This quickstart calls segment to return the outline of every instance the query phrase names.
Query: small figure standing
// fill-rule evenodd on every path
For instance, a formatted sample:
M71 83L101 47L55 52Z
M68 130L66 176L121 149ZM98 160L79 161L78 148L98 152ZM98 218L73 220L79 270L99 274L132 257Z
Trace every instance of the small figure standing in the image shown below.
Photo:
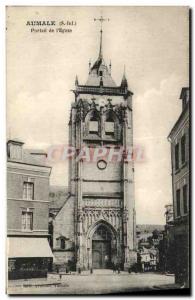
M116 266L114 262L113 263L113 273L116 273Z
M120 266L118 264L118 274L120 274Z

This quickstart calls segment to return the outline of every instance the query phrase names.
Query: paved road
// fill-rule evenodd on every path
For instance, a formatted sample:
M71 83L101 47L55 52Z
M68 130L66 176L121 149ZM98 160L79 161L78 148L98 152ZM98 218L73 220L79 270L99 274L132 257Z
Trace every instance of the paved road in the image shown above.
M174 283L174 278L175 277L152 273L136 274L130 274L123 272L121 274L105 273L102 274L96 271L94 274L90 275L87 272L80 275L71 275L63 276L61 280L61 286L57 287L35 287L25 288L19 285L19 280L14 288L13 281L9 288L9 294L15 293L16 294L101 294L129 292L138 290L141 291L150 289L154 286L165 285L170 285Z

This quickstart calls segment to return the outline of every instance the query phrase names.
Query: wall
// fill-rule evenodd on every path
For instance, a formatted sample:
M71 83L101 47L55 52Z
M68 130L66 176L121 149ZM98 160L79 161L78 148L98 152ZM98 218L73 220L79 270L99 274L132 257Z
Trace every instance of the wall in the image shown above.
M8 167L7 174L7 196L8 200L7 205L7 222L8 234L17 234L32 235L36 234L40 235L44 235L48 234L48 213L49 215L48 207L49 201L48 197L49 191L49 177L50 169L43 167L33 166L11 162L6 163ZM21 221L22 210L25 210L27 208L32 209L33 213L33 231L27 232L22 231L22 219ZM23 182L28 180L29 176L33 180L34 184L34 200L23 200Z
M57 245L56 240L59 236L63 236L67 238L65 239L69 239L69 243L66 242L66 245L72 246L73 248L74 244L74 238L75 240L74 233L74 205L75 201L74 197L70 197L62 208L56 216L54 222L53 244L53 248L56 249L57 249Z
M177 213L176 192L179 188L180 190L180 202L181 214L183 217L184 213L183 204L183 200L182 189L183 185L187 184L188 190L187 188L188 199L189 197L189 117L186 113L185 115L179 126L177 131L174 133L172 145L171 144L172 149L172 153L173 173L173 188L174 204L173 202L174 208L174 218L177 218ZM184 134L186 135L186 160L185 164L181 165L181 139ZM180 160L179 167L179 168L176 172L175 167L175 146L178 142L180 145L180 149L179 162ZM189 208L189 201L188 203L188 210Z

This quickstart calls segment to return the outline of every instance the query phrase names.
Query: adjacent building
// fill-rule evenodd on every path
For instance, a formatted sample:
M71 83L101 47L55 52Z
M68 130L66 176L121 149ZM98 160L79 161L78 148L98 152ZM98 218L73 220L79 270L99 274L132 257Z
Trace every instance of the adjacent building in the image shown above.
M53 266L53 270L56 270L56 265L59 270L59 271L63 271L67 266L69 261L69 252L70 252L66 238L61 231L61 227L64 222L64 215L60 213L60 211L65 204L66 201L69 196L68 192L68 188L65 186L58 186L50 185L49 190L49 236L49 243L54 255ZM55 219L57 215L57 223Z
M74 92L75 99L71 107L69 126L69 145L76 149L77 159L75 155L70 161L69 170L69 194L63 206L55 218L53 248L57 250L58 246L67 251L61 251L61 261L75 263L76 269L105 268L112 268L113 263L117 264L124 269L128 269L136 263L136 235L134 189L134 168L132 160L133 134L133 108L132 99L133 93L129 90L125 72L118 87L111 76L111 63L108 67L103 59L102 30L100 30L100 45L98 57L94 63L89 65L88 79L85 84L80 84L76 76Z
M174 233L174 226L173 209L173 205L168 203L165 207L165 211L166 223L165 228L163 232L163 239L160 241L159 246L159 270L162 272L174 274L175 272L175 266L176 262L175 258L175 254Z
M137 260L137 270L142 272L151 271L158 271L159 269L159 248L161 243L163 239L164 225L163 225L162 225L140 224L142 225L137 225L136 231L137 235L137 243L138 247Z
M190 92L188 87L184 87L181 91L180 99L182 100L182 111L178 119L170 133L168 137L171 144L172 175L173 201L174 225L175 254L176 262L175 267L176 283L180 283L188 286L189 280L189 189L190 180L189 177L189 156L190 134L189 128L190 128L189 120L190 108Z
M53 257L48 241L49 194L49 180L51 171L51 167L47 166L45 162L46 154L42 151L38 151L23 149L23 142L15 139L7 141L7 245L8 267L8 279L40 277L44 277L51 266Z
M159 250L153 246L150 248L141 247L138 251L137 258L138 271L145 272L153 271L157 271L159 260Z

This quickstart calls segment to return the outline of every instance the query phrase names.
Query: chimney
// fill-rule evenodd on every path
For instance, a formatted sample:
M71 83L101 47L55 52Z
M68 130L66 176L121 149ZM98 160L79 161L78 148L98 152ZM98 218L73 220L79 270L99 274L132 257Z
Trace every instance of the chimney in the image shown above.
M180 98L181 100L182 98L182 107L183 111L184 109L186 106L186 105L189 101L189 95L190 97L189 92L189 87L183 87L181 91Z
M9 159L22 160L23 152L23 144L25 144L17 139L10 139L12 140L8 140L7 145L7 155Z

